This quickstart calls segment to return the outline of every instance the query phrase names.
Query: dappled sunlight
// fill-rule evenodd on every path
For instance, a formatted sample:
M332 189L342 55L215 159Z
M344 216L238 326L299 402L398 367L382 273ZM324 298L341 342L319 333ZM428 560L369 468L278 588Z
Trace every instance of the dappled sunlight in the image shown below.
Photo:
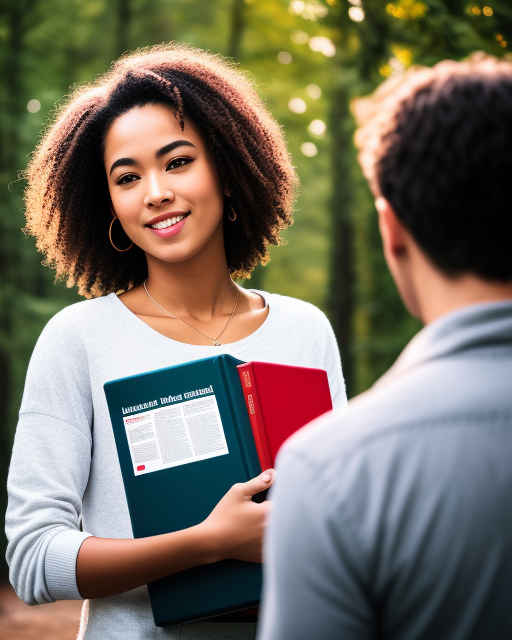
M233 2L215 3L199 0L173 3L155 0L152 12L133 1L131 13L124 14L109 0L82 3L47 0L14 21L5 7L0 9L1 25L0 54L5 72L1 78L4 106L0 127L3 142L0 163L0 242L4 277L0 286L0 322L5 331L0 344L0 411L4 451L10 451L28 359L42 327L60 308L80 300L75 290L67 290L65 281L55 285L53 271L42 266L32 240L23 236L23 181L19 178L49 113L75 82L91 82L110 65L113 58L130 49L173 39L228 56L255 80L258 90L284 132L302 183L294 213L295 225L286 231L287 246L271 247L271 262L254 273L260 287L309 300L334 317L346 315L354 320L348 329L335 326L346 363L352 358L351 391L366 389L394 359L417 325L408 318L388 274L383 260L373 201L357 163L352 138L355 123L348 104L371 91L388 76L398 81L412 64L433 64L445 56L463 56L478 48L500 57L510 50L511 21L498 3L467 2L459 12L442 3L434 11L428 2L401 0L382 2L323 0L244 0L242 13L235 15ZM352 308L341 308L341 292L349 291Z

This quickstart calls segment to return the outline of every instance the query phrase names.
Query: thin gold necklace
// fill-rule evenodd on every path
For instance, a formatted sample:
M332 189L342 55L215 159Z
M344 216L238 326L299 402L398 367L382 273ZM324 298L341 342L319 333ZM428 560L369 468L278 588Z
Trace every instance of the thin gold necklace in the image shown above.
M234 306L227 322L221 332L215 337L210 336L201 331L182 318L176 315L171 313L158 304L148 292L146 284L147 279L143 282L144 290L151 301L162 311L169 316L179 320L197 332L213 341L213 346L221 346L219 339L226 329L231 321L236 311L239 298L239 292L238 288L230 278L230 281L236 291L236 298Z

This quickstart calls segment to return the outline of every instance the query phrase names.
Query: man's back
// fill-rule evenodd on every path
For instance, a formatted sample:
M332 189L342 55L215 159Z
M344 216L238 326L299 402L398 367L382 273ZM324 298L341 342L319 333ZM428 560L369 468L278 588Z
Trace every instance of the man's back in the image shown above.
M368 392L350 404L348 411L323 418L291 440L279 463L281 474L274 493L276 507L269 535L263 624L259 636L276 640L310 638L351 640L369 638L463 640L512 638L512 607L509 602L512 591L512 301L464 307L433 322L412 341L393 368ZM294 496L293 507L287 507L287 496Z

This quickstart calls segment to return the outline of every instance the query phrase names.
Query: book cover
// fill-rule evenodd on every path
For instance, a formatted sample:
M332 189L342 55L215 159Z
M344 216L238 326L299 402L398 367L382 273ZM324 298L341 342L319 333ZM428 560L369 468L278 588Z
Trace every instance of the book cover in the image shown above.
M262 469L270 468L274 466L276 456L281 446L287 438L304 425L328 411L332 410L332 402L328 382L327 374L325 370L260 362L249 362L237 366L245 397L255 443Z
M140 538L184 529L202 522L234 483L247 481L261 472L245 402L236 367L241 362L226 354L105 383L104 387L112 423L134 536ZM262 575L261 564L227 560L177 573L147 584L156 626L175 625L256 606L260 598Z
M139 538L185 529L203 521L234 483L247 481L273 465L279 447L293 432L332 407L326 371L260 362L244 363L228 355L215 356L108 382L104 385L127 499L134 537ZM156 626L172 626L253 607L259 603L262 581L261 564L229 560L192 568L149 583L148 590ZM259 502L266 497L264 492L252 498Z

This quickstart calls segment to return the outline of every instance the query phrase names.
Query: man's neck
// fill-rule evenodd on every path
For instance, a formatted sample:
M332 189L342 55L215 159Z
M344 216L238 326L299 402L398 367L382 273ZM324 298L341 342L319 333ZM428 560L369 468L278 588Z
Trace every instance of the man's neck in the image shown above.
M416 278L416 291L421 320L427 325L442 316L466 306L507 300L512 302L512 281L505 283L484 280L472 274L467 274L454 278L449 278L432 267L428 273L423 273L421 277Z

